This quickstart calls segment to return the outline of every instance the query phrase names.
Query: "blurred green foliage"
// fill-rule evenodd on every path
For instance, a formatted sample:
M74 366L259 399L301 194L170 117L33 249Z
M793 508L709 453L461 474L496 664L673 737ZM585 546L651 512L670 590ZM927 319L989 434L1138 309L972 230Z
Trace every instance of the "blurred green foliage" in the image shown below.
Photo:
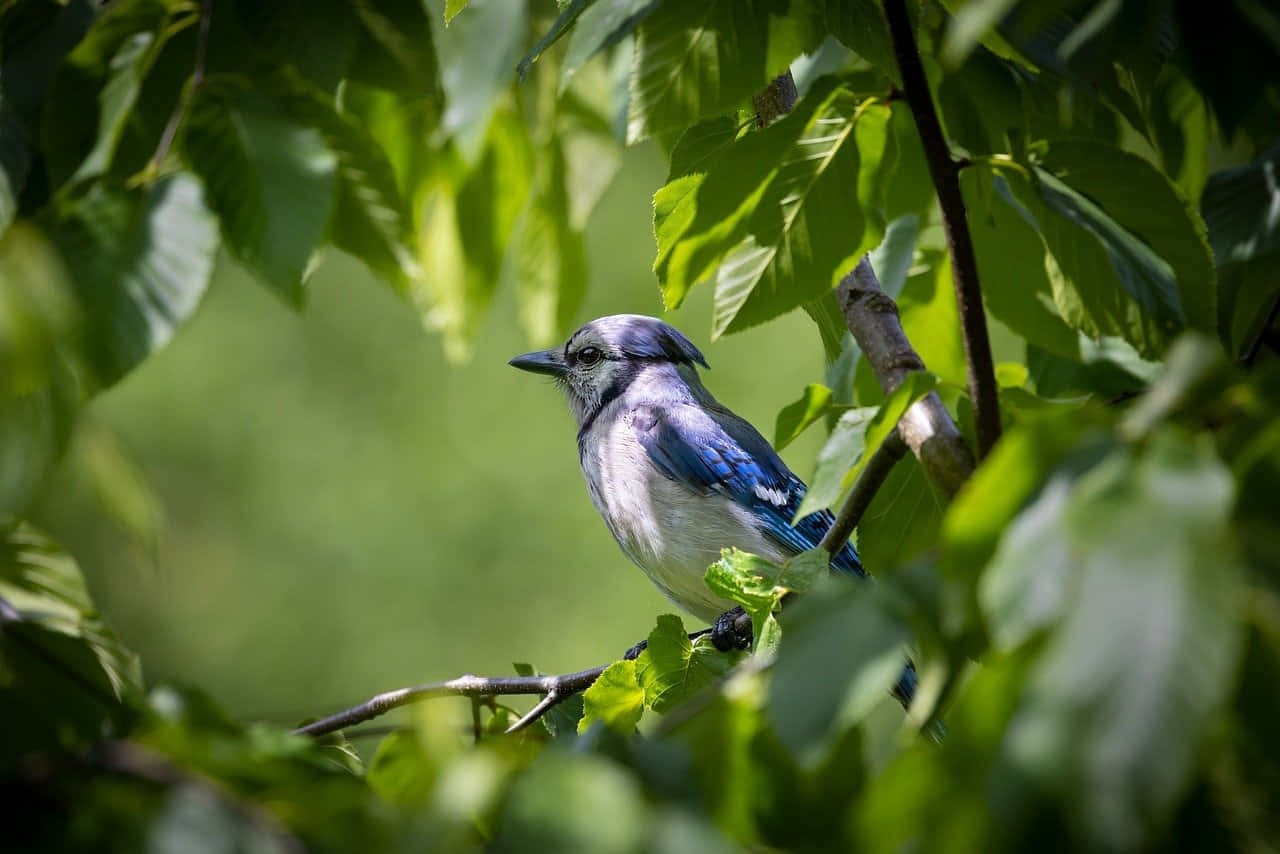
M569 421L553 389L510 371L505 359L599 314L683 306L672 319L709 342L710 386L732 408L775 431L795 469L815 477L805 507L836 506L911 402L935 391L969 435L973 420L944 235L879 6L871 0L570 0L391 0L264 4L239 0L14 0L0 4L0 793L15 816L8 844L38 850L553 850L557 851L882 850L1274 850L1280 843L1280 597L1274 497L1280 486L1279 278L1280 18L1264 4L968 0L908 3L935 102L961 171L996 353L1004 437L953 498L911 457L896 465L859 524L858 543L875 583L830 579L824 553L807 551L781 566L732 550L707 570L706 583L751 615L753 650L724 655L672 614L606 538L573 468ZM569 671L613 659L643 635L649 646L519 733L505 734L525 707L501 697L414 705L374 728L310 739L289 726L380 690L470 671ZM847 333L830 288L868 250L926 366L887 394ZM749 99L789 68L801 95L792 113L771 124L754 116ZM890 693L909 654L920 685L904 717Z

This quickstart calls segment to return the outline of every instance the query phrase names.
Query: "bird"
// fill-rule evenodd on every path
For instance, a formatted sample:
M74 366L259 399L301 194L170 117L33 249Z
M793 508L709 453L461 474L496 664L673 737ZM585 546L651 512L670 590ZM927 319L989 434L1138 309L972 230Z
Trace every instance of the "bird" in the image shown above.
M592 502L622 550L670 601L691 615L715 624L721 636L736 604L716 595L704 582L705 571L728 548L738 548L778 563L819 545L835 520L830 510L819 510L792 522L808 489L755 427L715 399L700 380L698 368L710 369L704 355L682 332L660 319L636 313L599 317L576 330L562 346L515 356L508 364L522 370L551 376L563 389L576 423L579 461ZM867 575L852 544L846 542L830 557L832 570L854 576ZM914 671L909 665L894 693L914 693Z

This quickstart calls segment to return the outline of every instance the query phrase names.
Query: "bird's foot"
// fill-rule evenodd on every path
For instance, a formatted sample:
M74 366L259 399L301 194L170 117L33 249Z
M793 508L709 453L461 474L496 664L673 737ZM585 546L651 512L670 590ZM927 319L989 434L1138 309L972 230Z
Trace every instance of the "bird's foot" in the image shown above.
M721 614L716 620L710 632L712 642L716 649L722 652L733 650L745 650L751 647L753 636L752 621L740 605Z
M641 640L625 652L622 660L635 660L647 647L647 640Z

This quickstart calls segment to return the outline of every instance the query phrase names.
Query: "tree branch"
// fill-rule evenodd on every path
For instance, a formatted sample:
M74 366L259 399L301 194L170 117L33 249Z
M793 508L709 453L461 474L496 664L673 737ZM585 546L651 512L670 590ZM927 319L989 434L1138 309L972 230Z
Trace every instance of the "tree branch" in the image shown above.
M469 697L474 700L489 699L499 696L542 695L542 699L506 731L512 733L524 729L552 708L572 696L589 688L608 665L602 665L582 671L559 675L500 677L484 677L468 674L449 680L424 684L381 693L358 705L294 729L295 734L318 736L331 733L380 716L398 707L441 697ZM636 644L624 654L624 658L634 659L648 646L646 640ZM705 629L688 634L691 642L710 631Z
M939 202L952 265L952 272L962 329L968 374L969 393L974 405L979 458L985 457L1000 436L1001 428L994 368L982 300L976 259L959 183L959 171L964 164L953 158L942 130L921 61L904 0L882 0L895 55L903 80L903 93L914 117Z
M836 293L848 326L886 394L892 393L911 372L925 369L924 364L907 339L901 325L896 304L881 288L868 258L864 257L839 283ZM909 408L898 423L897 430L901 438L921 462L929 479L948 495L953 495L974 470L974 460L968 445L936 393L932 392Z
M542 701L535 708L539 715L526 715L507 731L515 731L526 726L557 703L589 687L608 666L602 665L590 669L567 674L547 676L484 677L467 674L454 679L399 689L378 694L361 704L296 728L294 733L315 736L327 734L377 717L401 706L445 696L490 697L509 695L544 695L544 699L553 695L558 698L544 706Z

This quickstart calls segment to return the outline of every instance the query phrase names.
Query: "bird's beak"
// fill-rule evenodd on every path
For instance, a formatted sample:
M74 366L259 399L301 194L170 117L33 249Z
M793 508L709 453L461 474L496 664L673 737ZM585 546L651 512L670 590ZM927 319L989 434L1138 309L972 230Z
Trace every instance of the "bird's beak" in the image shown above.
M508 364L519 369L535 373L540 373L555 376L563 376L566 371L566 365L559 350L554 349L530 352L510 359Z

